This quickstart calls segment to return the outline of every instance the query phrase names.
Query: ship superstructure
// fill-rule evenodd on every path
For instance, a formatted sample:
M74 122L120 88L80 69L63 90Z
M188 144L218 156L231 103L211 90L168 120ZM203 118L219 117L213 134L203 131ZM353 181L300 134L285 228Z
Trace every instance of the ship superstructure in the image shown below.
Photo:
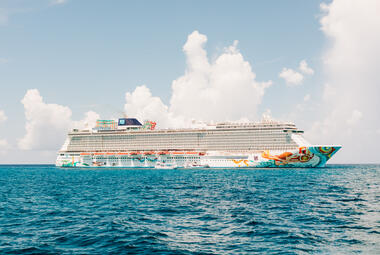
M56 165L67 167L137 167L152 168L161 164L174 164L178 167L183 167L191 165L226 168L236 167L323 167L329 158L339 150L342 146L313 146L303 138L303 131L298 130L293 123L269 121L264 121L257 123L221 123L205 125L200 128L174 129L155 129L156 122L146 121L143 126L136 118L121 118L117 120L98 120L95 128L86 130L73 129L69 134L57 157Z

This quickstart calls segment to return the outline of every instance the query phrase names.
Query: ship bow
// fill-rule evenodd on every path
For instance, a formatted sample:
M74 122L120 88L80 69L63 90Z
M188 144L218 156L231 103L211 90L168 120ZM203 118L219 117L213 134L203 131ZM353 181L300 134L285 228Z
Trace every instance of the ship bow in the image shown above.
M317 166L318 167L324 167L327 161L332 158L332 157L337 151L341 149L342 146L338 145L324 145L320 146L313 146L309 147L310 152L319 157L320 161Z

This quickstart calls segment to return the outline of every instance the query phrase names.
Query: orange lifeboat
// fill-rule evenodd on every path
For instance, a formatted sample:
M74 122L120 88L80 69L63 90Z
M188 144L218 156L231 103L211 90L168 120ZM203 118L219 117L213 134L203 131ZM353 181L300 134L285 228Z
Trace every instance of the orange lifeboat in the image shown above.
M175 151L170 154L177 155L182 155L186 153L179 151Z

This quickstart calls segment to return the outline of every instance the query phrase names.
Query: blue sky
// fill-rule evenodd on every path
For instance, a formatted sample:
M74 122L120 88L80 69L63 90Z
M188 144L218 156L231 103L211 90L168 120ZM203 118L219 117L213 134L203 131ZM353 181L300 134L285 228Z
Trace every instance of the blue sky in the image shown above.
M258 117L269 108L273 117L280 119L289 118L305 130L312 129L313 124L328 114L314 109L306 113L296 113L306 95L310 95L310 101L320 106L327 77L331 76L327 70L322 58L331 47L332 42L321 28L321 18L324 14L321 10L321 1L118 1L74 0L60 1L38 0L32 1L22 0L12 1L2 0L0 4L0 83L3 92L0 96L0 109L5 112L8 119L0 124L0 130L10 146L0 156L0 163L25 162L51 162L55 154L50 150L19 150L17 143L25 134L25 110L21 100L29 89L37 89L45 102L70 107L73 120L81 120L87 111L94 111L105 119L124 112L125 93L134 91L136 87L145 84L154 96L160 97L164 104L168 105L171 97L171 83L186 72L187 65L183 47L191 33L196 30L207 37L206 51L211 62L223 53L225 48L233 44L234 40L239 40L237 48L246 61L250 64L258 82L271 80L272 84L265 92L257 110ZM302 59L314 70L314 75L305 75L301 85L290 86L278 75L283 68L297 69ZM16 153L22 155L23 159L10 155ZM314 105L301 105L307 110Z
M319 10L319 1L256 1L244 1L234 4L230 1L195 1L185 4L174 1L115 1L111 4L101 1L73 0L61 5L49 5L49 1L34 1L40 4L22 6L30 1L18 1L20 5L13 5L15 14L9 16L8 25L1 27L1 54L10 61L0 69L2 79L2 83L15 88L10 91L15 97L6 96L3 100L6 105L14 103L17 96L21 99L26 89L37 87L47 100L75 107L97 104L108 104L112 101L118 102L118 107L122 106L125 97L120 95L140 84L147 84L155 95L162 97L166 102L169 98L168 92L172 80L182 74L185 68L185 60L181 49L188 35L194 30L198 30L209 38L207 48L211 57L235 40L239 40L239 47L246 60L250 62L258 77L263 80L276 80L278 71L284 66L297 65L300 60L307 59L318 66L320 52L324 44L317 17ZM89 88L96 88L91 92L91 96L73 96L72 88L80 95L87 94Z

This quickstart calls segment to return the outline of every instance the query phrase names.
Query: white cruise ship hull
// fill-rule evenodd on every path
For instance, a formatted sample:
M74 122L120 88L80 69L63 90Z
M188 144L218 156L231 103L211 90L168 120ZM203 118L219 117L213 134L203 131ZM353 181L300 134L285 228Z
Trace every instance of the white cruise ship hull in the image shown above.
M294 167L299 168L324 167L326 163L342 146L304 146L294 150L278 151L262 151L254 153L231 153L219 151L209 151L205 152L189 151L173 151L164 152L160 151L147 153L141 152L123 152L115 153L111 152L101 153L97 152L75 153L71 152L61 153L57 156L56 166L61 167L73 167L108 168L112 167L119 168L154 168L159 164L165 163L170 164L174 164L179 168L189 168L188 166L192 164L197 165L206 165L212 168L269 168Z

